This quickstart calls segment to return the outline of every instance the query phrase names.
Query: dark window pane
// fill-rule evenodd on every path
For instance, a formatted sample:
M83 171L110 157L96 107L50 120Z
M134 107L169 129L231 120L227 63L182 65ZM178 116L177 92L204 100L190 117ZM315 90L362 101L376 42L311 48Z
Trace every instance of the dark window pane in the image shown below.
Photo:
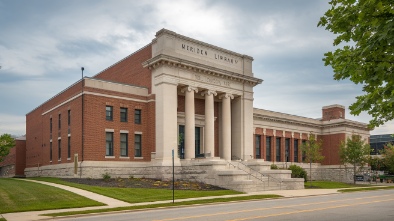
M141 135L139 134L135 134L135 146L134 144L135 155L133 156L137 157L141 157L142 156L141 149L142 148Z
M134 120L135 118L135 124L141 124L141 110L139 109L135 109Z
M112 121L113 119L113 107L111 106L106 106L106 120L108 120Z
M128 155L128 134L124 133L121 133L120 136L120 151L121 156L127 157Z
M113 156L113 133L111 132L106 132L106 156Z
M255 141L256 143L255 142L256 154L256 159L261 159L261 153L260 155L261 151L260 149L261 143L261 135L256 135Z
M281 148L281 138L276 138L276 161L279 162L280 162Z
M120 121L123 122L127 122L127 108L120 108Z
M266 137L266 161L271 161L271 137Z

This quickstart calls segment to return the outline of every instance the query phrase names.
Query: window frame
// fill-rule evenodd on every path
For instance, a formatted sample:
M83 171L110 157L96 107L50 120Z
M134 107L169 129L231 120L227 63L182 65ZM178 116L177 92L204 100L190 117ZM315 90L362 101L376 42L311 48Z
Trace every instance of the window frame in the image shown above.
M141 124L142 122L142 110L140 109L134 109L134 123L137 124Z
M128 133L120 133L120 156L123 157L128 157ZM125 140L122 140L122 136L125 136ZM125 154L122 154L123 151L122 150L126 151L125 152ZM125 145L125 147L122 146Z
M113 143L114 137L114 132L106 132L106 137L105 135L106 143L105 156L114 156L114 147ZM108 139L108 135L110 135L110 140Z
M120 109L120 122L128 122L128 108L122 107ZM121 111L123 110L124 112Z
M255 158L257 159L261 159L261 138L262 136L257 134L255 137L255 152L256 150Z
M113 106L106 105L106 120L109 121L113 121Z
M142 134L134 134L134 157L142 157ZM139 137L139 141L138 142L137 137Z

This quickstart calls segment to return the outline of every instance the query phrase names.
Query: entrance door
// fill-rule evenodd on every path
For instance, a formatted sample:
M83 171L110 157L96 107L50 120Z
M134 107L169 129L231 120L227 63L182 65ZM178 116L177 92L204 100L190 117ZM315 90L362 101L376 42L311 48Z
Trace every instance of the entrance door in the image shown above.
M180 159L184 159L185 139L184 132L185 134L185 126L183 125L179 125L179 132L178 137L179 141L178 152L178 156ZM199 127L195 127L195 157L203 157L203 154L200 153L201 139L201 128Z

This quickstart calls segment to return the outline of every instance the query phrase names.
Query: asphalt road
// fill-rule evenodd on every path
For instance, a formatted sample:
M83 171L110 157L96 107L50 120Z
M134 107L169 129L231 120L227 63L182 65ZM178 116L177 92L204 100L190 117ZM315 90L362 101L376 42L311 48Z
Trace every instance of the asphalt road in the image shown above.
M119 221L139 220L160 221L187 220L217 221L220 220L229 220L233 221L248 220L286 220L299 221L312 220L317 221L328 220L345 221L366 220L380 220L378 221L394 220L394 190L381 190L374 191L338 194L319 196L266 200L226 203L194 206L188 207L160 209L154 209L148 210L107 214L73 218L64 220L100 221L104 220Z

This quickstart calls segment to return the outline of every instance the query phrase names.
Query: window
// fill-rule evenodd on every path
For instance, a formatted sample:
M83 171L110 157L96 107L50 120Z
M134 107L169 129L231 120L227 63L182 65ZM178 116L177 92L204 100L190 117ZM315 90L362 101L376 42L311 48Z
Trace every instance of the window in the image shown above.
M271 161L271 137L266 137L266 161Z
M70 126L71 122L71 110L68 110L68 126Z
M113 132L106 132L106 156L113 156Z
M261 153L260 149L261 143L261 135L256 135L255 140L256 157L256 159L261 159Z
M111 106L106 106L106 120L111 121L113 120L113 107Z
M142 143L141 140L141 134L135 134L135 139L134 144L135 142L134 146L135 152L134 156L136 157L140 157L142 156L141 149L142 144L140 143Z
M68 137L68 144L67 148L68 152L67 150L68 155L67 153L67 158L70 158L71 156L71 137Z
M50 133L52 133L52 118L50 118Z
M141 124L141 110L139 109L135 109L134 116L135 124Z
M127 108L120 108L120 121L123 122L127 122Z
M302 151L302 162L305 162L305 157L306 159L305 152L305 151ZM302 147L305 147L306 143L306 140L302 140Z
M288 162L289 162L290 158L289 152L290 150L290 140L291 139L287 138L285 140L285 161Z
M60 131L61 127L61 114L59 114L58 117L58 128Z
M278 162L282 161L280 160L281 152L281 139L282 138L278 137L276 139L276 161Z
M59 138L58 143L58 160L61 160L61 141Z
M52 142L50 142L50 154L49 152L50 156L50 161L52 161Z
M120 155L123 157L127 157L128 155L128 134L126 133L121 133L120 136Z
M294 139L294 162L298 162L298 139Z

